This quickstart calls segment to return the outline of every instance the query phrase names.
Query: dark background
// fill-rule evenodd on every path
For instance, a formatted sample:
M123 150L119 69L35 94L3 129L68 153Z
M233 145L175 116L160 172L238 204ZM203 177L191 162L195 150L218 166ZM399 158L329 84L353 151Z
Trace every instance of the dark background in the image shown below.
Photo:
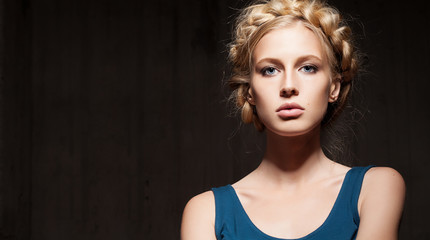
M246 1L210 0L157 1L127 0L118 1L52 0L0 0L0 239L52 239L178 239L182 209L189 198L212 187L234 182L256 167L264 146L264 138L250 127L240 127L237 117L231 117L226 98L229 90L222 84L228 75L226 64L226 45L230 38L229 32L236 9L244 5ZM407 184L407 198L400 233L401 239L430 239L428 224L430 195L428 191L430 182L428 150L430 146L429 103L430 40L427 34L429 10L417 2L397 4L392 1L370 0L353 1L331 0L334 5L357 20L353 26L357 33L358 46L367 54L367 73L362 75L359 94L353 99L360 104L360 124L348 125L352 130L346 136L352 144L349 148L352 158L345 160L353 165L372 164L395 167L404 177Z

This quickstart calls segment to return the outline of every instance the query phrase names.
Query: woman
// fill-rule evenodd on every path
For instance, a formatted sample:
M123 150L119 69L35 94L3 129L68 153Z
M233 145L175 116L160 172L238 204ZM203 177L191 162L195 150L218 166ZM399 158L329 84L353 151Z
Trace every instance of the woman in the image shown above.
M385 167L360 167L350 168L335 162L326 157L321 149L320 138L321 128L335 120L346 102L357 67L357 57L350 38L350 29L341 19L337 11L323 2L308 0L274 0L256 2L243 10L237 21L234 40L230 46L230 59L233 65L233 76L229 82L233 90L232 96L242 113L242 120L246 123L253 122L258 131L265 131L267 138L265 153L260 165L251 173L236 183L208 191L192 198L185 207L181 231L181 240L237 239L248 240L307 239L379 239L396 239L405 196L405 184L400 174L393 169Z

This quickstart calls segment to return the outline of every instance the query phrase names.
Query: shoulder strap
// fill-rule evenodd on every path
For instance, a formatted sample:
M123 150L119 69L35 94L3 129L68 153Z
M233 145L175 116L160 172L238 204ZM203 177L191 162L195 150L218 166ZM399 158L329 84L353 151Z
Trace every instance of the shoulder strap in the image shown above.
M358 212L358 207L357 207L362 185L365 173L371 168L375 166L372 165L368 165L370 166L362 167L354 167L350 170L346 185L347 187L348 185L348 194L351 198L350 197L350 202L353 213L354 222L355 222L358 227L360 220Z
M221 239L221 233L225 223L226 223L228 216L229 211L231 213L232 208L235 208L232 205L230 189L231 188L230 184L225 186L211 189L213 192L215 200L215 207L216 211L215 222L215 231L217 239Z

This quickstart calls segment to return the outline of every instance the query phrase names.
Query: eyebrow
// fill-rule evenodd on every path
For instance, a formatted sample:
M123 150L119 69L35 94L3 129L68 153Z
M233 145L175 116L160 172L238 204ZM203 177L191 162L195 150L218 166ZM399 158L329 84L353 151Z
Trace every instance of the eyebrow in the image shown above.
M296 59L297 62L300 62L312 59L322 62L322 59L317 56L310 54L308 55L301 56ZM266 62L279 63L281 62L279 58L274 58L269 57L261 59L259 61L255 63L255 65L260 64L262 62Z
M322 62L322 59L320 57L310 54L311 55L307 55L299 57L298 60L301 61L312 59L318 60L318 61Z

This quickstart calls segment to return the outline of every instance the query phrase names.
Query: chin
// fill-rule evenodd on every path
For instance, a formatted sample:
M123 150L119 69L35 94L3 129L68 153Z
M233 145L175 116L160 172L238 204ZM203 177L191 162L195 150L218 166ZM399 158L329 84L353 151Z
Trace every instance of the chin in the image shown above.
M284 137L295 137L310 134L316 132L320 129L320 123L315 123L317 124L284 124L281 126L271 126L265 125L267 130L274 134Z
M282 137L293 137L302 136L307 134L312 131L274 131L268 130L270 131L274 134L275 134Z

